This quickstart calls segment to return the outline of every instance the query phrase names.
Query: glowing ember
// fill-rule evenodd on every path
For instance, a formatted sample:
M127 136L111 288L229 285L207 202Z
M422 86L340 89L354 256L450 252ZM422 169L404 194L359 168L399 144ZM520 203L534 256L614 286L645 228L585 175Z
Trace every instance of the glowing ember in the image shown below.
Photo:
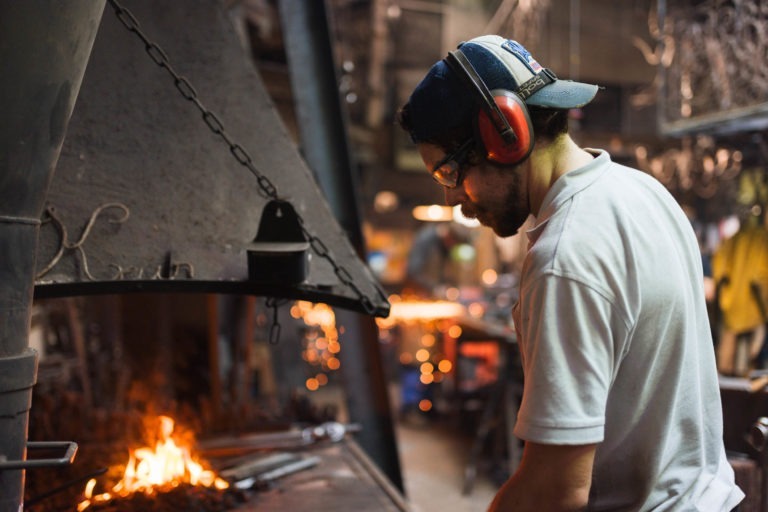
M85 499L79 503L77 510L82 511L94 504L106 502L116 497L127 497L138 492L151 495L160 490L176 487L182 484L199 485L223 490L230 486L226 481L216 476L213 471L204 469L202 465L193 459L189 447L178 444L172 437L175 422L170 417L160 416L158 438L154 448L144 447L132 450L122 478L109 492L92 495L97 481L93 478L87 483L84 493Z

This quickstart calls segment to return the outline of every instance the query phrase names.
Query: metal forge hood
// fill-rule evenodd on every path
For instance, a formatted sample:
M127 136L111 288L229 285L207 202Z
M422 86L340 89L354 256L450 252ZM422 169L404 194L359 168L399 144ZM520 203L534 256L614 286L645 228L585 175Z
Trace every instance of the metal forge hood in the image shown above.
M40 297L136 291L178 291L251 294L322 302L383 317L390 309L385 295L339 225L280 118L260 78L218 2L210 0L180 1L125 1L143 33L161 49L145 50L145 44L121 22L107 4L48 194L40 237L35 294ZM249 278L248 250L256 236L273 185L275 196L290 203L310 236L306 279L299 283L261 282ZM166 58L173 72L155 63ZM225 136L216 133L221 124Z

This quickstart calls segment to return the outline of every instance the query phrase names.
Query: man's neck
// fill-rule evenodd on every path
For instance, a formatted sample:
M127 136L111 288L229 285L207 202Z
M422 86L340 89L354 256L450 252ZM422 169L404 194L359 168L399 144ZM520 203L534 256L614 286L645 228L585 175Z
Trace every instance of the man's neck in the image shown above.
M593 155L577 145L567 134L565 136L558 139L555 163L553 177L550 186L558 178L567 173L580 168L588 164L594 159Z
M565 134L548 144L535 148L531 156L531 164L529 168L529 197L532 213L536 216L547 192L560 177L569 172L582 167L594 159L593 155L578 146L569 135Z

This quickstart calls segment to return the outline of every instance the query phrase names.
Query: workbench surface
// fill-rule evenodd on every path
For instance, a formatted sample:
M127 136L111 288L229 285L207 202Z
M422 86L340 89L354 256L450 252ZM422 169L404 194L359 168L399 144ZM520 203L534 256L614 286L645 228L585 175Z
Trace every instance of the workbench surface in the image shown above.
M316 466L284 477L276 481L271 489L254 493L246 503L235 510L239 512L257 511L262 512L275 511L310 512L409 512L410 508L402 494L397 490L352 438L348 437L340 442L320 444L305 450L306 456L318 456L321 462Z

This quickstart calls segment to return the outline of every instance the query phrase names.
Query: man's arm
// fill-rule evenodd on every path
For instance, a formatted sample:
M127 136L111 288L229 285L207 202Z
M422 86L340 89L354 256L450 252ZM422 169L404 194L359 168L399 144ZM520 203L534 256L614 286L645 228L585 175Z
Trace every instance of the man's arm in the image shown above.
M516 512L541 511L561 512L582 510L587 506L591 483L592 471L596 445L547 445L528 442L525 446L521 463L514 475L503 485L492 502L488 512Z

